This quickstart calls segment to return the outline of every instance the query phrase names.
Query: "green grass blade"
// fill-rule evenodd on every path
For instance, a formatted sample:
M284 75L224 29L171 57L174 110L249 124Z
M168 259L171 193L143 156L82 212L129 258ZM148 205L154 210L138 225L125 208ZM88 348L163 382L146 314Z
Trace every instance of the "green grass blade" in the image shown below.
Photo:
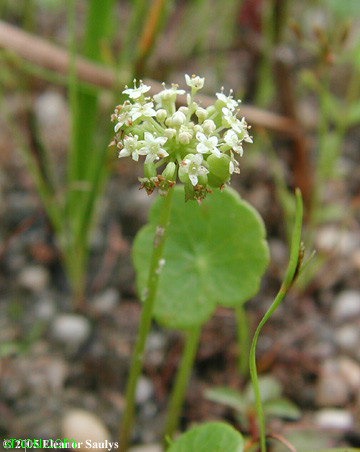
M256 363L256 347L258 338L260 334L261 330L264 325L274 312L295 280L302 262L301 249L301 236L303 209L301 194L300 190L296 189L296 213L295 224L293 232L288 268L285 277L278 293L274 301L260 322L255 332L250 351L250 362L249 362L251 378L255 396L255 401L258 420L260 433L260 438L261 452L266 452L266 437L265 424L262 404L260 395L260 391Z

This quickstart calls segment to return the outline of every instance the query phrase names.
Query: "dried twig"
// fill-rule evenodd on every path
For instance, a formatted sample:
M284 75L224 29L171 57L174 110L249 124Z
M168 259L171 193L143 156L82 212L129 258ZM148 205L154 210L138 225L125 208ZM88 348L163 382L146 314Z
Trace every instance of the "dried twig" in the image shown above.
M25 32L18 28L0 20L0 48L13 53L22 58L40 67L63 74L67 74L69 61L68 54L66 50L39 37L29 33ZM295 138L299 136L299 131L295 122L291 119L255 107L243 105L240 112L247 118L248 122L254 126L259 126ZM99 65L79 56L76 60L77 73L80 80L97 86L109 89L113 88L116 80L114 71L108 67ZM149 94L154 94L162 89L161 83L151 80L144 80L144 82L152 86L152 90ZM199 95L199 99L205 107L214 103L211 97ZM185 104L185 97L180 97L179 101Z

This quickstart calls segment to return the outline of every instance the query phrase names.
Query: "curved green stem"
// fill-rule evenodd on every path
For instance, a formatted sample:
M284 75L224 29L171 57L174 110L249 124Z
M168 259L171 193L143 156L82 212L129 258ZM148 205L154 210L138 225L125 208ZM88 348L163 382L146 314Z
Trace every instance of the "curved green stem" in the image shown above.
M176 377L172 391L164 433L164 448L167 448L167 441L172 438L173 435L179 424L179 419L184 400L187 385L193 366L199 341L201 330L201 326L196 326L188 331L181 362Z
M238 368L241 375L246 378L248 374L249 367L248 369L249 344L250 340L249 335L249 328L248 321L244 307L244 303L235 308L236 321L237 325L238 354Z
M266 322L274 312L295 280L299 272L302 263L301 248L301 234L303 207L301 193L298 188L296 191L296 217L292 237L290 256L288 267L284 280L276 297L272 304L260 322L255 332L251 347L249 364L252 383L255 396L255 401L259 427L261 452L266 452L266 437L264 416L260 393L256 364L256 347L258 338L262 328Z
M127 385L125 397L125 410L120 431L120 436L119 451L124 452L127 450L130 435L133 424L135 408L135 394L137 382L142 370L144 358L144 353L146 342L151 326L154 305L156 297L161 266L161 261L163 256L163 252L170 215L174 189L169 189L167 196L163 197L158 223L155 234L147 287L143 296L143 307L140 320L138 335L132 360Z

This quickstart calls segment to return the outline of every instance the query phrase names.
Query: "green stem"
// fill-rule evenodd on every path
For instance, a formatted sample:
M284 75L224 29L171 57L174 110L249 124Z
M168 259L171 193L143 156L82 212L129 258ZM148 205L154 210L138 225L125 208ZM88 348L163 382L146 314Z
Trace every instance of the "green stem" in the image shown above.
M172 439L173 435L177 428L179 423L179 419L183 405L187 385L193 366L199 341L201 330L201 326L196 326L189 330L188 330L182 358L176 377L172 391L164 433L164 448L166 448L166 444L169 439Z
M143 307L140 320L138 335L132 360L127 385L125 399L125 410L120 431L120 438L119 451L124 452L127 450L129 439L133 424L135 409L135 393L137 382L142 370L144 358L144 353L146 342L151 326L154 305L156 297L160 273L159 270L159 264L163 256L163 252L170 216L172 199L174 190L170 189L167 195L163 198L158 223L155 234L150 268L147 287L144 293Z
M249 334L249 328L247 316L244 307L244 303L236 307L235 311L237 326L238 352L238 368L241 375L246 378L248 375L249 368L248 367L248 361L250 341Z
M284 280L274 301L260 322L255 332L251 347L249 364L252 383L255 396L255 401L259 427L261 452L266 452L266 437L264 417L259 387L256 363L256 348L257 342L261 329L274 312L295 280L299 272L302 260L301 253L301 234L303 207L300 189L296 189L296 213L295 224L293 232L289 262L286 274Z

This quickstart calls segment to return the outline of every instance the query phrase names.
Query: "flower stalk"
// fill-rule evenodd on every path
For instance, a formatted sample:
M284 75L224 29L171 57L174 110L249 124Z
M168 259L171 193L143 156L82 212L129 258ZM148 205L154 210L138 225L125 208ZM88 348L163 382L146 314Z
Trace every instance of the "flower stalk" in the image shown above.
M137 383L143 367L145 346L148 335L150 331L154 307L161 270L163 263L163 252L170 215L173 195L173 189L169 189L166 196L162 197L162 204L153 244L153 249L147 287L143 295L143 307L141 315L137 339L132 359L125 396L125 408L120 431L120 438L119 449L123 452L127 450L129 439L133 425L135 409L135 394Z
M201 326L196 326L189 330L187 333L182 359L177 373L172 392L169 405L168 414L166 421L164 433L164 448L166 448L168 443L172 438L178 426L181 412L183 405L187 384L192 370L198 346L201 330Z

